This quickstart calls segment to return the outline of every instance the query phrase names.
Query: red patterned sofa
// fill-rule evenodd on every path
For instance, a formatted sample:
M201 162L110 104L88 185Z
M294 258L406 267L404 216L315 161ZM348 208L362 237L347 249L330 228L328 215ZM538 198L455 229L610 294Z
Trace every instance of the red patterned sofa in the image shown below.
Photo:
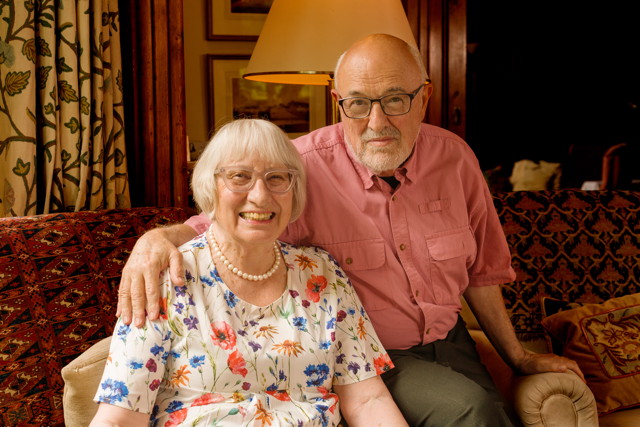
M552 343L555 350L577 360L586 376L588 388L573 374L542 374L525 377L517 377L498 356L466 306L463 312L469 330L476 341L480 354L506 400L510 402L525 426L639 426L640 420L640 401L640 278L640 192L613 190L589 191L564 189L551 191L524 191L495 193L494 200L512 255L512 264L517 274L516 281L502 286L505 302L517 335L525 347L538 352L546 352Z
M131 209L52 214L30 217L0 218L0 426L64 426L62 402L64 384L60 369L91 346L112 333L120 272L134 243L144 231L161 225L184 221L189 215L179 208L135 208Z

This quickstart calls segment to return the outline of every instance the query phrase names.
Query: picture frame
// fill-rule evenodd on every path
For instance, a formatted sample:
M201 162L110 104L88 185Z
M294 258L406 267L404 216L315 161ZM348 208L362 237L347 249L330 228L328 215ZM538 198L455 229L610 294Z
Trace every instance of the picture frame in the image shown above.
M227 122L240 117L255 118L263 118L273 122L286 132L292 140L327 124L327 88L323 86L279 84L250 81L242 78L249 61L250 55L207 55L207 67L209 78L209 128L212 133Z
M207 40L257 40L273 0L207 0Z

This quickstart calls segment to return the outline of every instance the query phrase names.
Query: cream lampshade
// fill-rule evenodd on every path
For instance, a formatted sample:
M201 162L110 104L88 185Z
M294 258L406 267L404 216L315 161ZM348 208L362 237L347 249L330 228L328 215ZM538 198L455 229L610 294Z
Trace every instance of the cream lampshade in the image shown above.
M319 85L330 85L337 59L352 43L369 34L376 33L386 33L400 38L415 46L416 42L400 0L274 0L249 62L244 79L273 83Z

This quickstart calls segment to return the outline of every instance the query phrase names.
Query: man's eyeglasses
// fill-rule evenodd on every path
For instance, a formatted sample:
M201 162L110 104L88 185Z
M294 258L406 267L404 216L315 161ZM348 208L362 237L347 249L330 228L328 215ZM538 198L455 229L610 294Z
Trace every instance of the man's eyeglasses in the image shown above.
M221 176L226 187L233 192L249 192L253 187L257 179L262 179L266 187L273 193L286 193L292 189L297 177L298 171L291 169L274 169L265 171L261 173L251 169L236 167L224 167L216 170L215 174Z
M344 113L348 118L359 119L368 117L371 111L374 102L378 102L383 112L389 116L398 116L406 114L410 111L413 99L424 86L424 84L411 93L398 93L387 95L374 99L363 97L351 97L339 99L338 102Z

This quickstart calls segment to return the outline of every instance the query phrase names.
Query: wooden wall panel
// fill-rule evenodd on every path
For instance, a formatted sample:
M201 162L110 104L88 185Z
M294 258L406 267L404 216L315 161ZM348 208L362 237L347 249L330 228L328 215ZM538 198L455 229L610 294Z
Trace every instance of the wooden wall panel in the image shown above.
M130 105L125 124L127 131L129 176L131 184L133 206L187 206L186 119L184 89L183 0L120 0L120 8L128 23L128 28L123 29L122 34L129 49L122 54L129 55L130 69L125 71L125 88L130 91L125 98Z

